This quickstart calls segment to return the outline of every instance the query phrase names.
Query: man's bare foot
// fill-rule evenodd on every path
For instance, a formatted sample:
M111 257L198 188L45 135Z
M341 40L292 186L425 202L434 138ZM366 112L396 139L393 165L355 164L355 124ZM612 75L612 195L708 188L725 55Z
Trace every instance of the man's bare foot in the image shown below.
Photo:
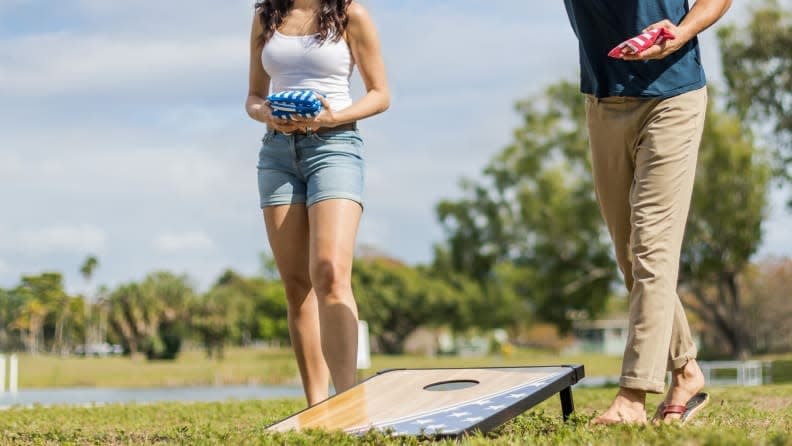
M604 413L592 420L592 424L642 424L646 423L645 402L646 392L622 387L610 407Z
M682 414L669 413L664 418L662 411L663 407L672 405L685 406L689 400L703 389L705 384L704 376L696 361L692 358L681 368L672 371L672 380L671 385L664 401L659 408L654 421L664 421L668 422L680 419Z

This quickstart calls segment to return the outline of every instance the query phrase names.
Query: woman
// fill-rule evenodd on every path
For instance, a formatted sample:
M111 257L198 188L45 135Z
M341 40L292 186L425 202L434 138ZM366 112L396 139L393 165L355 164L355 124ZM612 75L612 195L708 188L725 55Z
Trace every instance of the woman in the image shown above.
M363 145L355 122L386 110L389 105L389 93L376 29L365 9L353 0L266 0L257 2L251 37L250 78L246 109L250 117L267 125L268 129L259 155L258 178L260 196L268 238L287 294L289 330L308 403L312 406L328 397L328 371L337 392L342 392L355 385L357 334L357 309L351 287L351 270L356 235L362 211L364 164L361 157ZM316 118L277 119L265 98L269 92L306 89L318 92L324 108ZM366 88L366 94L354 103L350 96L349 80L356 64Z

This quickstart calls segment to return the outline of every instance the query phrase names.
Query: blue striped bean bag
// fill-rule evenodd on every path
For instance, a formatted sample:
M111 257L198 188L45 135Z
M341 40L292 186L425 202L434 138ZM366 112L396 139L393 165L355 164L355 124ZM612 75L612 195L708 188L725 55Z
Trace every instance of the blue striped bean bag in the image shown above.
M267 98L273 111L272 115L278 118L291 120L296 116L307 118L313 118L319 115L323 108L323 106L316 93L311 90L289 90L270 94Z

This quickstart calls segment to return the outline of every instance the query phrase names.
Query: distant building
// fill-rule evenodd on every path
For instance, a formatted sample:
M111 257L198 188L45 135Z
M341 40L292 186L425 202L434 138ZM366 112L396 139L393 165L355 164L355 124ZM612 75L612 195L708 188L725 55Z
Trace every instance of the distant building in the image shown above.
M624 354L624 350L627 342L628 332L628 319L616 318L618 319L597 320L591 321L584 320L576 321L573 326L573 335L575 339L572 344L564 348L563 353L566 354L595 353L613 356L620 356Z
M573 342L562 350L562 354L571 355L585 353L594 353L612 356L623 356L627 342L629 330L629 324L626 314L622 317L616 317L600 320L578 320L573 323ZM701 335L691 326L694 343L700 347L701 343Z

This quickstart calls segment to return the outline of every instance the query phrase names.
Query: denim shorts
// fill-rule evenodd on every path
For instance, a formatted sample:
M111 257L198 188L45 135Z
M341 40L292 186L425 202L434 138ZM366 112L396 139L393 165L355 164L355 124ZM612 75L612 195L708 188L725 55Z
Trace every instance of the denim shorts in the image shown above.
M319 201L330 199L346 199L354 201L363 206L363 195L365 172L365 165L362 157L363 142L357 130L345 130L316 133L288 135L270 130L263 139L258 162L258 183L261 207L290 204L304 203L309 207Z

